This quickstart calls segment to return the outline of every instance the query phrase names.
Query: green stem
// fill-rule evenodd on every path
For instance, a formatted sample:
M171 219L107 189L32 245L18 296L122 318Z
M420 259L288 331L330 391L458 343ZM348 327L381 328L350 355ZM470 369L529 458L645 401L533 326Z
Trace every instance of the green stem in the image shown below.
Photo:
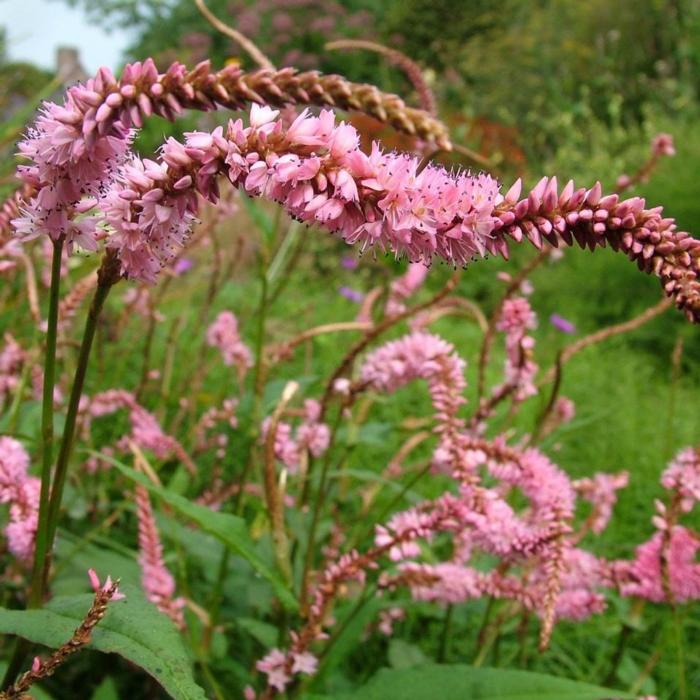
M605 686L611 685L615 682L619 666L623 657L633 628L624 621L620 630L608 673L604 681Z
M325 500L331 455L334 445L337 432L342 416L342 407L338 412L331 430L331 435L325 457L320 478L317 494L315 499L304 558L303 568L301 582L301 590L300 599L302 606L306 603L309 581L315 546L315 542L318 523L322 506Z
M447 607L443 625L439 648L436 661L439 663L444 663L448 654L451 636L452 624L454 609L454 605L450 604Z
M687 700L686 674L685 653L683 637L681 616L677 606L673 604L673 617L674 639L676 647L676 655L678 679L678 696L679 700Z
M253 387L254 395L249 428L250 440L250 446L247 460L239 480L239 487L234 505L234 512L239 515L242 510L244 499L244 488L253 468L255 449L255 442L261 417L264 388L266 374L264 366L264 349L266 321L268 302L268 281L266 272L268 256L266 250L261 250L260 255L259 277L261 284L261 290L257 318L258 322L255 343L255 357Z
M485 610L483 619L477 636L476 649L477 653L473 662L473 665L478 666L483 662L485 655L490 648L490 644L486 644L487 638L487 634L489 630L491 617L493 613L496 600L493 596L490 596Z
M51 481L51 467L53 459L53 445L54 395L57 331L61 264L62 260L63 238L53 241L53 251L47 329L47 333L42 403L42 463L39 510L30 588L27 604L27 608L34 609L41 607L44 598L45 584L44 576L45 564L51 545L49 534L49 500ZM21 639L17 643L2 682L2 687L6 688L13 683L32 647L31 643Z
M43 578L44 565L49 545L48 519L51 482L51 469L53 461L54 423L54 396L57 332L61 263L62 259L63 238L53 241L53 251L47 329L46 352L44 364L44 374L42 404L42 463L39 510L30 591L27 606L32 609L41 607L44 593Z
M68 466L72 452L77 416L92 345L100 313L110 290L119 277L119 262L115 255L107 252L98 274L98 284L87 317L68 405L59 454L57 459L48 507L47 539L41 590L45 589L50 568L50 554L55 536Z

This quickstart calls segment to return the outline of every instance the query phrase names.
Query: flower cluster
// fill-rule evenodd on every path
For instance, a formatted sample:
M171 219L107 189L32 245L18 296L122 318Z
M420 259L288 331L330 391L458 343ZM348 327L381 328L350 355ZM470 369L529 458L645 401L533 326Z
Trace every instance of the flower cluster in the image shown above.
M178 440L164 432L154 415L139 404L133 394L125 390L115 389L99 393L88 399L84 398L81 402L81 411L83 418L83 431L88 436L93 418L109 415L123 409L128 410L131 427L130 433L121 437L116 444L117 450L129 453L131 440L142 449L149 450L159 459L167 459L174 454L192 473L196 472L196 467ZM86 466L94 469L100 460L90 460Z
M175 598L175 580L165 564L163 557L163 549L148 493L144 487L136 485L134 495L137 508L137 513L139 537L139 562L142 574L142 585L147 598L157 606L159 610L171 618L176 625L182 629L185 625L183 613L183 609L185 602L183 598Z
M700 284L697 279L700 242L677 230L673 219L663 218L661 208L645 209L645 200L635 197L622 201L617 194L603 196L599 182L589 190L568 183L560 192L555 178L543 178L523 200L519 181L502 197L494 180L486 175L452 174L432 164L420 171L416 157L384 153L375 145L369 157L359 149L356 130L344 124L336 125L330 111L313 118L304 112L286 129L270 108L253 106L248 129L239 120L210 134L192 133L184 145L169 139L159 161L133 159L115 174L130 139L128 127L153 113L171 117L184 107L214 108L217 103L233 106L253 96L242 88L240 72L233 67L213 76L205 63L190 73L177 63L161 76L151 61L127 67L119 82L105 68L88 84L70 89L65 106L48 105L21 149L33 161L22 170L26 182L38 191L15 224L24 235L36 235L42 231L88 248L95 248L96 217L84 215L99 197L99 205L114 231L109 244L119 250L123 274L150 281L183 243L197 210L197 192L211 201L218 200L217 175L222 175L249 194L279 200L291 215L303 221L318 223L363 248L376 246L427 264L435 255L460 265L487 253L508 256L508 241L528 240L539 248L545 239L555 246L577 242L592 249L603 244L626 253L639 267L660 277L665 290L693 321L700 313ZM291 101L279 91L272 104Z
M21 443L10 437L0 436L0 503L10 504L9 521L5 528L9 551L22 562L30 562L33 554L34 542L38 519L40 479L28 475L29 457Z
M101 205L114 232L109 245L118 248L124 274L149 281L182 244L198 210L197 193L212 201L218 201L218 177L222 175L252 196L264 196L281 203L293 217L305 222L316 222L363 248L375 246L429 262L435 254L462 264L473 255L483 255L492 245L489 235L496 222L491 215L498 192L497 182L488 176L450 175L442 168L431 165L418 173L418 160L405 155L383 153L376 145L369 157L360 150L357 131L345 123L336 124L333 113L324 110L317 118L304 111L286 129L274 109L253 105L248 128L240 121L230 122L225 133L221 127L210 134L199 132L187 134L184 145L171 138L164 144L160 161L132 160L123 170L123 177L102 200Z
M592 510L585 525L595 534L599 534L605 530L611 518L613 509L617 501L617 491L626 487L629 481L629 475L627 471L616 474L597 473L590 477L577 480L573 482L573 486L581 497L592 504Z
M523 297L511 297L504 302L497 328L505 333L506 354L505 379L505 386L495 389L496 394L502 391L512 393L514 402L521 402L537 393L534 381L538 368L533 359L534 338L526 332L536 327L536 315L532 310L528 300Z
M4 338L4 345L0 351L0 406L17 389L20 379L20 373L23 366L27 359L27 355L25 351L10 333L5 333Z
M245 74L233 65L213 74L208 62L200 63L192 72L176 62L163 74L159 73L152 59L127 65L119 80L104 66L93 79L69 89L63 105L46 102L34 126L20 144L20 153L30 160L30 165L21 166L18 172L24 183L26 205L14 223L19 233L27 238L45 234L54 238L65 237L69 246L78 245L88 250L96 249L96 217L74 217L94 207L94 199L112 178L128 150L133 134L131 127L140 127L144 119L154 114L172 119L186 108L212 110L218 105L238 109L251 100L283 105L298 102L311 102L324 105L333 104L366 111L391 122L398 128L430 139L431 135L444 145L448 146L442 126L428 114L407 108L399 98L374 90L373 96L336 76L322 77L315 73L298 74L292 69Z
M207 344L218 349L221 353L224 364L228 366L234 365L238 370L241 381L253 363L252 354L240 337L237 318L231 311L221 311L213 323L208 327L206 335Z
M303 418L294 435L292 427L289 423L282 421L277 423L274 439L274 450L275 458L281 462L293 474L298 472L307 452L314 457L320 457L328 448L330 440L330 429L328 425L321 421L321 407L317 400L307 399L304 404ZM271 419L266 417L261 427L261 440L266 441Z
M410 297L421 287L425 280L429 270L426 265L419 263L410 263L405 273L393 280L390 286L389 295L385 308L385 315L392 316L402 313L406 308L403 302Z

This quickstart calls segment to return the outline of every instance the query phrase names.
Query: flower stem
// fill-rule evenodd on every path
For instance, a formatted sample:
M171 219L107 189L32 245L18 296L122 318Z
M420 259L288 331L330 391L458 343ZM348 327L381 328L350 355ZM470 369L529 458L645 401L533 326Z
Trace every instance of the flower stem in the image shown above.
M48 509L46 552L41 588L42 595L47 583L51 558L50 554L55 536L68 466L72 451L77 416L90 354L99 316L110 289L119 278L119 261L112 252L108 251L104 258L98 274L98 284L87 317L68 405L66 419L50 495Z
M310 522L302 572L300 596L302 607L306 605L316 541L317 528L321 511L327 492L327 481L332 452L343 412L342 406L336 415L334 423L331 430L331 434L322 469L318 489L313 508L311 522Z
M63 244L63 238L53 241L53 249L47 330L46 349L44 364L44 371L42 405L42 464L39 509L31 583L28 604L29 608L41 608L44 593L43 580L44 564L48 548L48 519L54 435L53 423L54 419L54 394L60 278Z
M42 462L39 509L30 588L27 604L28 608L33 609L41 607L44 596L44 571L47 553L50 548L48 530L49 497L51 482L51 468L53 460L53 439L54 403L53 399L55 379L57 329L63 237L53 241L53 248L47 329L46 349L44 363L41 436L42 442ZM2 687L6 688L14 682L31 648L31 643L19 638L2 682Z
M678 696L679 700L687 700L686 674L685 651L683 638L682 621L681 615L676 605L673 605L673 621L674 639L676 650L676 657L678 681Z
M234 513L240 516L244 503L244 489L252 470L255 459L255 441L257 437L261 419L264 390L267 372L265 365L264 348L266 332L266 320L268 305L268 290L267 271L268 255L267 250L263 247L260 252L259 263L259 275L261 287L257 317L258 321L254 355L253 400L251 411L249 428L250 442L248 457L239 478L239 487L234 506Z
M437 663L444 663L448 657L451 636L454 607L454 604L449 604L447 607L444 619L438 652L436 659Z

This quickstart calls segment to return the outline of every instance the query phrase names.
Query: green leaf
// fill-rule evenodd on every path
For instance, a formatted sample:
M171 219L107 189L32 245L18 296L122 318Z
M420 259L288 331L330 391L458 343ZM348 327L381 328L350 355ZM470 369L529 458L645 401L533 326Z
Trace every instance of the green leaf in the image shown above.
M95 690L90 700L119 700L118 692L115 683L111 677L107 677Z
M389 644L387 657L390 665L395 669L413 668L425 665L429 663L429 659L418 646L407 642L401 639L392 639Z
M126 586L126 600L110 603L105 617L94 629L89 647L105 653L115 653L137 665L158 681L169 695L177 700L205 700L206 696L202 688L196 684L192 676L191 663L178 632L170 620L145 599L139 589ZM0 633L17 635L38 644L56 648L68 641L92 604L93 595L83 595L56 597L44 609L19 611L0 608Z
M392 670L384 669L380 671L364 686L351 694L341 696L344 700L431 700L439 696L441 700L613 700L622 700L634 698L630 694L543 674L503 669L477 668L464 665L440 665L433 664L411 669Z
M249 535L245 520L234 515L216 512L204 506L195 503L162 487L153 484L148 478L116 460L108 459L116 468L129 479L138 483L170 505L179 514L193 521L205 532L217 538L235 553L248 561L255 570L270 582L281 603L290 610L295 611L298 607L298 603L281 578L263 560L255 550L255 545Z
M266 649L277 646L277 641L278 631L276 627L268 623L251 618L240 617L235 620L237 625L255 639Z

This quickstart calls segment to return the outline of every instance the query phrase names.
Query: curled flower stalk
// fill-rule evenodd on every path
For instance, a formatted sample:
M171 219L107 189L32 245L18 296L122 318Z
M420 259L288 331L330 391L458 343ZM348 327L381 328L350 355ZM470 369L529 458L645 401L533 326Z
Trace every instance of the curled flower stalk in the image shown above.
M124 275L150 281L183 244L198 210L197 194L216 203L220 175L248 193L279 201L290 214L301 221L317 223L363 249L377 247L428 264L435 256L461 265L490 253L508 257L509 242L527 240L540 248L545 238L554 245L578 243L591 248L608 245L627 254L643 270L659 275L665 291L693 322L700 317L700 284L697 279L700 242L677 230L672 219L662 218L660 208L645 209L644 200L636 197L620 202L617 195L602 196L599 183L591 189L576 189L570 181L559 194L556 178L544 178L525 199L519 199L519 181L502 197L497 182L486 175L452 174L433 164L418 172L419 160L405 155L383 153L376 145L369 156L360 151L358 134L349 124L336 124L330 111L314 117L304 112L286 129L272 109L253 106L249 128L237 121L209 133L188 133L184 144L169 138L158 161L131 160L124 168L119 180L99 201L114 232L107 245L118 249Z
M659 277L666 295L672 297L677 305L693 323L700 321L700 283L697 278L700 267L700 241L677 229L673 219L663 217L661 207L646 209L644 199L636 197L620 201L618 194L603 196L600 182L588 190L584 188L576 189L571 180L560 192L556 178L543 178L525 199L520 199L521 186L519 180L506 194L502 204L496 207L494 213L500 221L493 229L496 239L501 240L501 252L507 256L507 238L517 242L526 239L540 249L545 239L556 247L561 244L572 245L575 241L583 248L587 247L591 250L608 245L614 250L625 253L641 270Z
M279 106L309 104L362 111L407 133L449 148L445 127L433 117L422 111L407 107L398 96L383 93L373 86L352 83L339 76L324 76L313 71L300 73L291 67L276 71L268 69L247 73L234 65L214 72L209 62L201 62L192 71L179 63L173 63L165 73L159 73L153 60L128 64L118 79L104 66L88 83L70 88L63 106L47 102L35 128L21 145L22 153L35 160L35 167L22 168L21 175L25 184L20 196L27 202L31 188L38 192L43 208L54 208L58 203L79 201L82 185L89 187L82 194L94 194L105 173L105 165L116 156L120 155L128 144L130 127L140 128L144 120L154 115L173 120L186 109L209 111L221 107L238 110L251 102ZM2 208L3 216L9 218L18 207L17 195ZM66 225L60 218L66 208L58 207L49 226ZM51 176L62 175L58 182ZM66 165L73 171L66 173Z

